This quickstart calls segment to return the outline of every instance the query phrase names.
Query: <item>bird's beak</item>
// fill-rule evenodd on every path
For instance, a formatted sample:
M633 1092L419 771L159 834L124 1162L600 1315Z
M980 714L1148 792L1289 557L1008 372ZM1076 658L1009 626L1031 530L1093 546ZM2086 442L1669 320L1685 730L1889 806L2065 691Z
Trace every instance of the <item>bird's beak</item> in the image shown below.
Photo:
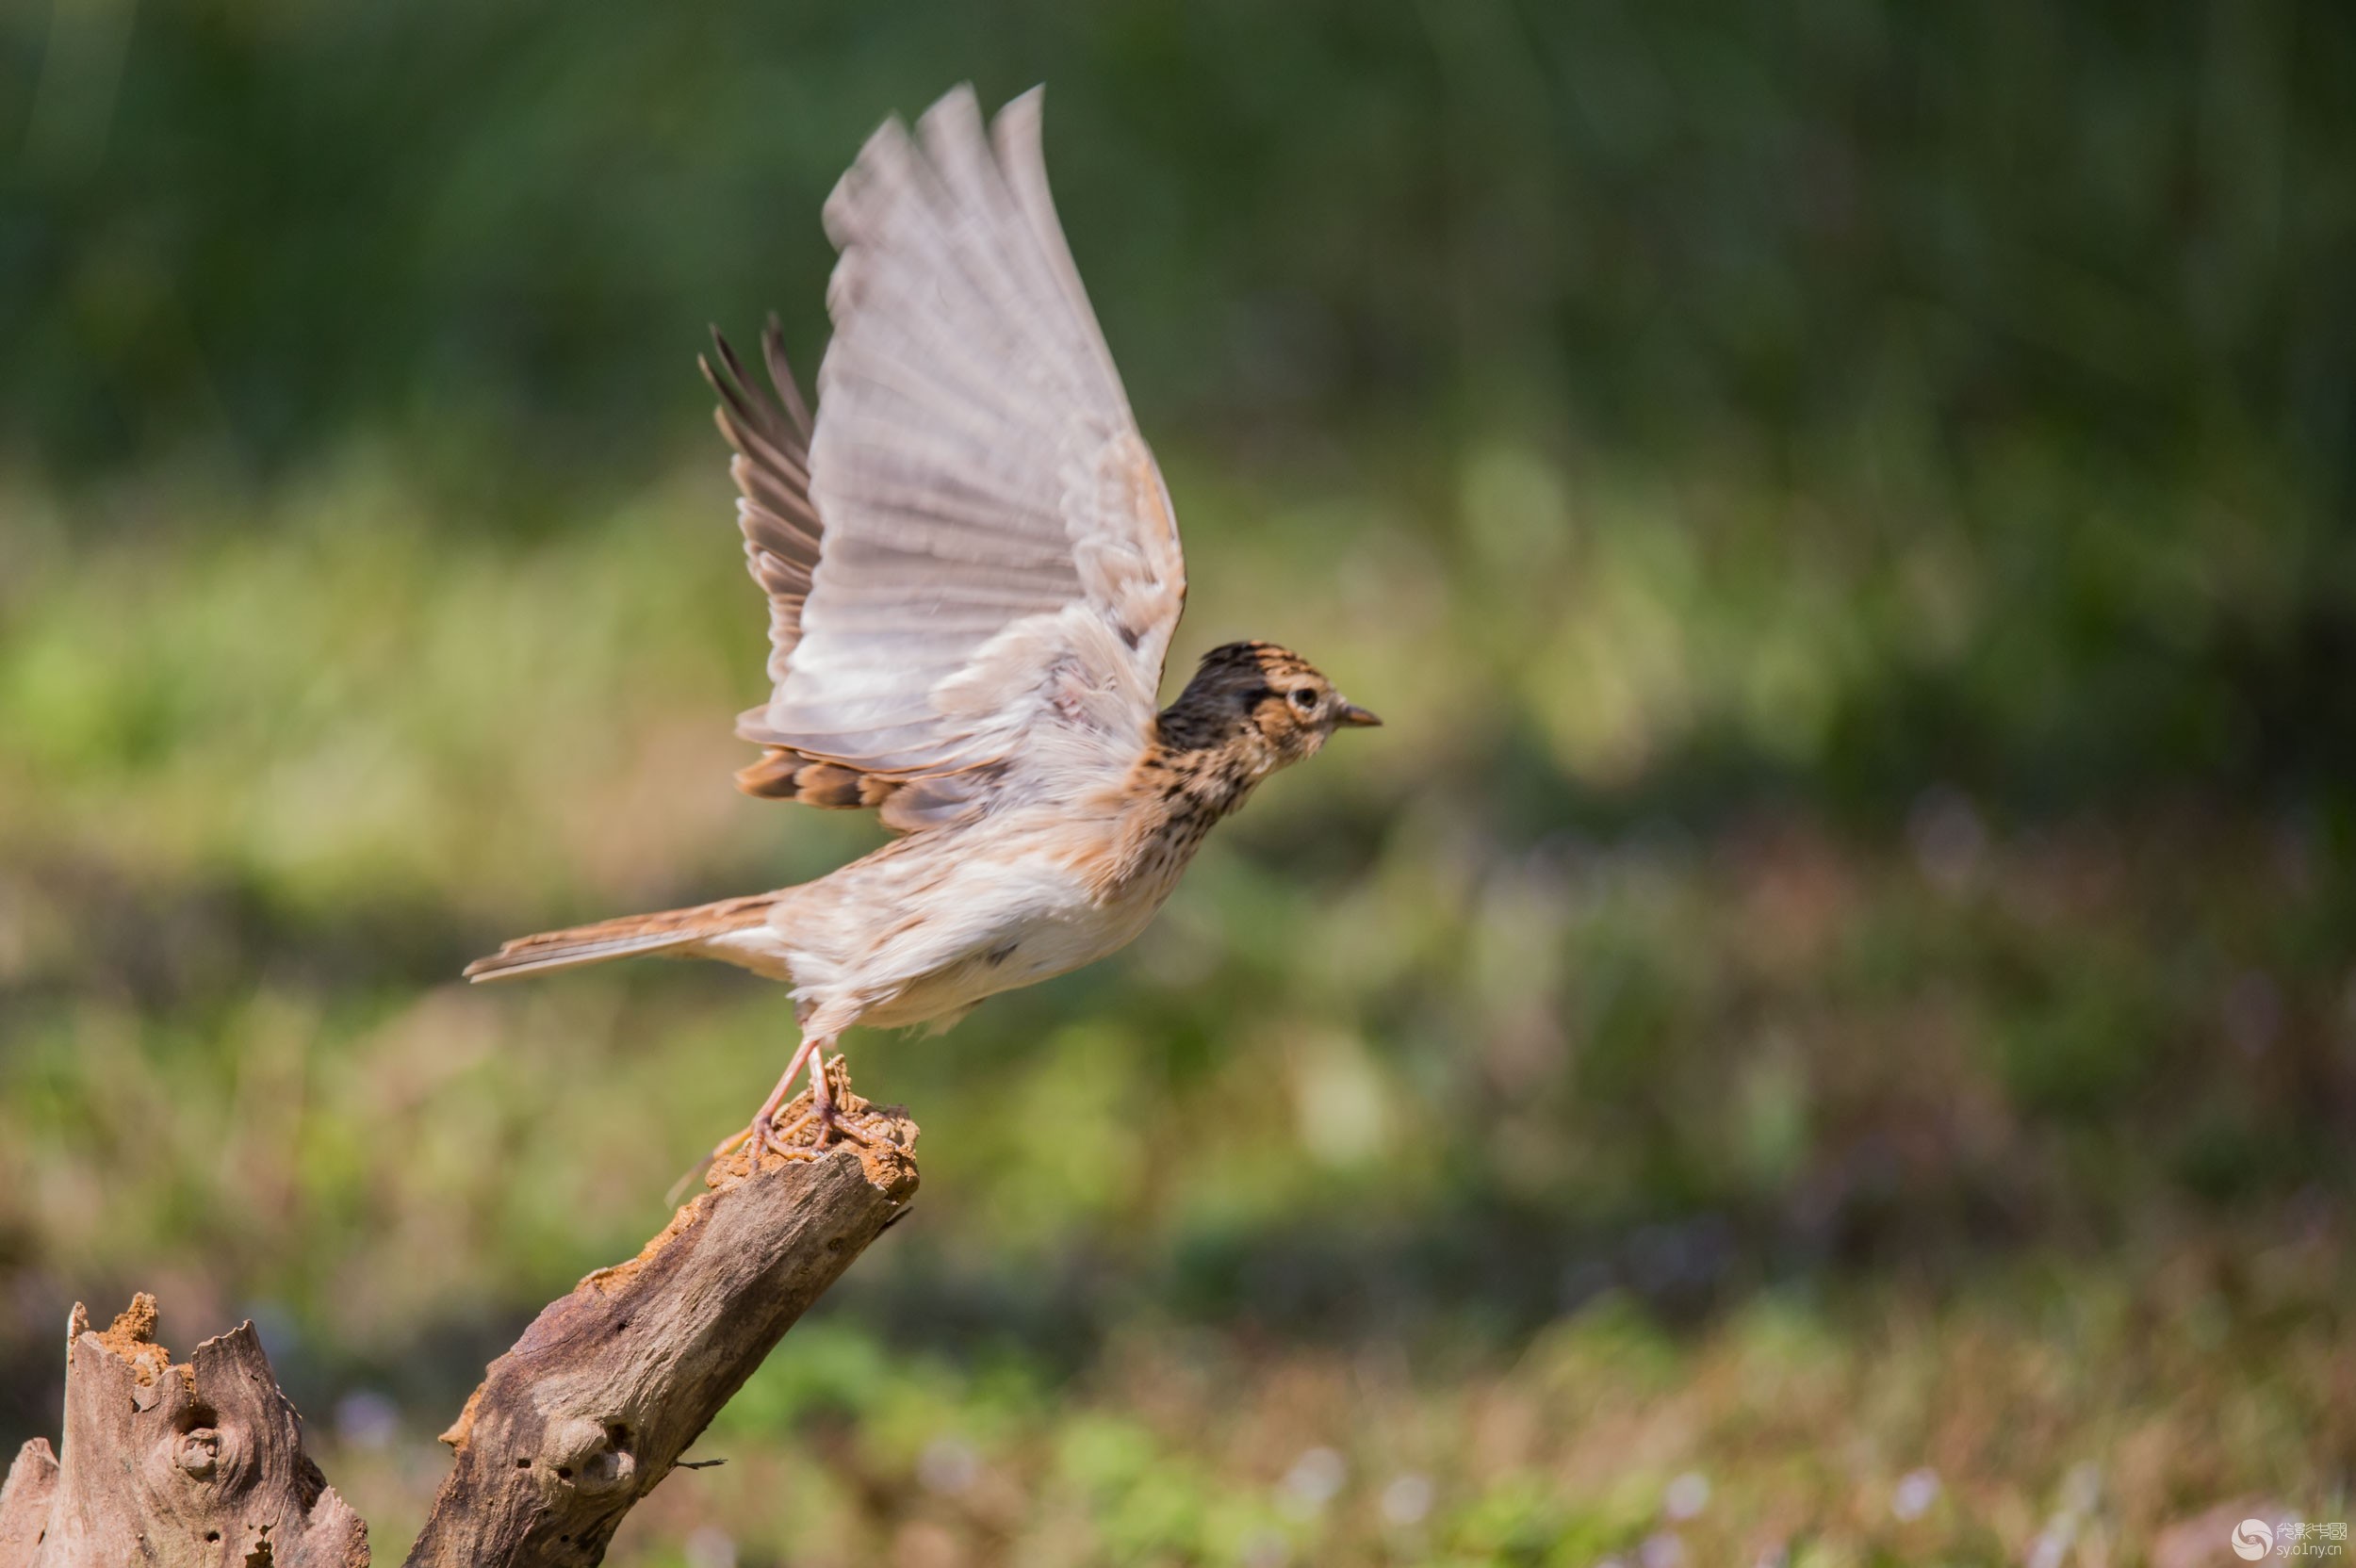
M1380 717L1368 710L1354 704L1344 702L1337 723L1344 726L1366 727L1382 727L1383 722Z

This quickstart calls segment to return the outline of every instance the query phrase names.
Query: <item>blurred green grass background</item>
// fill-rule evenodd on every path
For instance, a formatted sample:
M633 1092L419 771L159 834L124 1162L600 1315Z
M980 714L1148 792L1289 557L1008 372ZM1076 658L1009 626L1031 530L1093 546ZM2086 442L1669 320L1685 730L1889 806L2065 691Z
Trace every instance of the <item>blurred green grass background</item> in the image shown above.
M2347 1520L2356 1460L2349 1157L2356 1141L2356 20L2331 5L1294 5L701 7L59 0L0 20L0 1440L54 1430L66 1306L158 1290L174 1348L254 1315L327 1465L396 1558L442 1470L433 1436L532 1310L658 1226L669 1180L759 1100L792 1039L783 998L732 972L644 963L478 993L454 972L504 935L815 876L875 841L872 826L738 798L728 718L759 693L762 626L692 359L707 319L745 336L772 306L806 369L824 342L822 197L875 121L971 77L991 102L1046 79L1050 165L1072 245L1181 510L1195 586L1177 660L1241 634L1296 645L1390 722L1264 791L1129 954L984 1009L946 1039L855 1038L858 1083L923 1123L923 1199L704 1440L728 1467L675 1477L624 1530L614 1561L675 1564L1888 1562L2213 1563L2242 1515Z

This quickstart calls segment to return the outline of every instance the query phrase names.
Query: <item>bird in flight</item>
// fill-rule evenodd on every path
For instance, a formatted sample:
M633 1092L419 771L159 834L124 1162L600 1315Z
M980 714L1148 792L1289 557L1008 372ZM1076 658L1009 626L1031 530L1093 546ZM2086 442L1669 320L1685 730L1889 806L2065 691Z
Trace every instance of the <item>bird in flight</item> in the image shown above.
M750 571L769 598L769 700L741 715L736 733L763 751L736 779L753 796L875 812L902 837L822 878L792 888L521 938L465 970L477 982L653 954L720 959L790 985L802 1037L783 1074L738 1142L797 1157L843 1127L825 1068L826 1053L851 1026L949 1025L987 997L1084 966L1131 942L1162 905L1208 830L1276 770L1316 754L1337 728L1380 723L1294 652L1256 640L1213 648L1172 705L1157 710L1158 690L1186 587L1174 514L1068 251L1046 185L1036 89L985 123L972 89L957 88L908 128L894 119L875 132L825 205L825 227L841 254L827 294L835 332L820 367L814 421L785 361L774 318L761 343L771 394L717 334L703 370L718 395ZM812 1108L788 1127L779 1115L807 1062Z

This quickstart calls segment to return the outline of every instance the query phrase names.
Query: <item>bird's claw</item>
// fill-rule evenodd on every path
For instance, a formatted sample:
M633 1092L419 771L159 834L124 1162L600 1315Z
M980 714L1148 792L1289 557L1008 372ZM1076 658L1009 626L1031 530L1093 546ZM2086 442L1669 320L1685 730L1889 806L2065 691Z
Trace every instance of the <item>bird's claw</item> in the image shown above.
M814 1158L811 1149L785 1141L799 1128L799 1122L781 1127L770 1117L764 1115L721 1142L679 1184L679 1191L696 1176L727 1162L740 1151L747 1151L746 1174L756 1173L763 1153L773 1152L788 1161Z
M810 1144L793 1144L790 1151L794 1157L815 1158L818 1152L825 1151L838 1135L845 1141L871 1147L877 1141L874 1135L842 1114L833 1103L807 1110L777 1133L778 1138L795 1137L815 1122L816 1130ZM771 1145L783 1151L783 1145Z
M781 1128L773 1118L765 1118L753 1129L748 1130L756 1139L758 1150L776 1152L780 1158L790 1161L816 1158L816 1154L812 1147L789 1143L787 1139L796 1133L808 1119L806 1117Z

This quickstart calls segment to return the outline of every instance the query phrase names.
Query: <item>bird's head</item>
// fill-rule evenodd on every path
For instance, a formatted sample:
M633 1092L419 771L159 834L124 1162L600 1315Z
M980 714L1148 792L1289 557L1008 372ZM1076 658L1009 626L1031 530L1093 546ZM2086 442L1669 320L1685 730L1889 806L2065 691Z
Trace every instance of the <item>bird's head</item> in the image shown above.
M1225 745L1245 749L1261 774L1313 757L1338 727L1380 726L1379 717L1345 698L1326 677L1296 653L1271 643L1252 641L1225 644L1207 652L1179 699L1161 716L1164 738L1171 745L1192 750Z

